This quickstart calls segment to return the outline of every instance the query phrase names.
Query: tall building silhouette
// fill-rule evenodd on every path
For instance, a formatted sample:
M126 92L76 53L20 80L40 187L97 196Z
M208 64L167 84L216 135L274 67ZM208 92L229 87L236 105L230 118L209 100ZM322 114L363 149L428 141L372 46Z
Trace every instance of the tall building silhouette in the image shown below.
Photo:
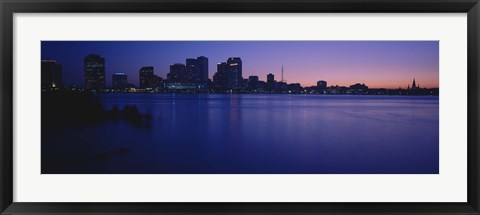
M105 59L98 55L94 54L90 54L84 58L84 71L85 89L90 90L103 90L105 87Z
M195 81L197 82L204 83L208 82L208 58L204 56L200 56L199 58L198 56L196 60L197 64L195 76Z
M43 90L46 90L54 88L58 88L62 86L62 68L61 64L54 60L41 60L41 86Z
M155 87L155 83L154 68L153 66L144 66L146 67L142 67L139 71L139 76L140 88L144 89L149 88L153 88Z
M218 90L223 90L227 89L227 69L228 67L226 62L222 62L217 64L217 72L214 74L213 79L213 87Z
M167 80L171 82L176 82L183 83L188 82L188 76L186 72L186 66L183 64L177 63L175 64L170 66L170 71L167 75Z
M243 88L242 64L242 61L240 57L230 57L227 61L227 87L230 89L239 89Z
M192 58L188 58L187 60L186 58L186 69L185 67L186 73L186 78L188 82L192 82L196 79L197 71L196 71L198 68L197 59Z
M267 84L270 83L272 83L273 84L275 80L274 79L274 75L271 73L270 72L267 76Z
M194 58L190 58L186 59L186 77L184 81L190 82L201 83L207 83L208 81L208 58L204 56L200 56L195 59Z
M271 73L270 72L267 76L267 83L266 83L268 91L269 90L275 90L276 88L276 82L274 78L274 75Z
M126 89L127 87L128 82L127 81L127 75L124 73L116 73L112 75L112 88L115 89Z

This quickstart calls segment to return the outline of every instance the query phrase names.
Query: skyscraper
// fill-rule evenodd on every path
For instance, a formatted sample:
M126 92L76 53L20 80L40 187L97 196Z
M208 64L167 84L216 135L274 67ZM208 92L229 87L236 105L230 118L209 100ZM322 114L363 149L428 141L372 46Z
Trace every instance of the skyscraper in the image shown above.
M61 68L62 70L61 64L54 60L42 60L41 63L41 86L43 90L47 90L53 88L58 88L62 86L62 74Z
M242 65L242 61L240 57L232 57L227 60L227 87L230 89L241 89L243 86Z
M213 79L213 87L218 90L223 90L227 89L227 64L226 62L222 62L217 64L217 72L214 74Z
M200 56L199 58L198 56L196 60L197 64L195 76L195 81L202 83L204 83L208 82L208 58L204 56Z
M84 58L84 71L85 89L90 90L103 90L105 87L105 59L98 55L92 54L90 54Z
M267 81L266 85L267 89L271 91L276 89L276 81L274 79L274 75L271 73L270 72L267 76Z
M198 67L197 63L197 59L192 58L188 58L187 60L186 58L186 69L185 67L186 73L186 77L188 82L192 82L196 79Z
M140 88L145 89L150 88L154 88L155 82L154 71L154 67L152 66L145 66L147 67L142 67L139 71L139 76Z
M271 73L270 72L267 76L267 84L273 84L275 80L274 79L274 75Z
M127 88L127 75L124 73L116 73L112 75L112 88L115 89L123 89Z
M172 82L176 82L183 83L188 82L188 76L186 72L186 66L183 64L178 63L170 66L170 71L167 75L167 77L168 81Z

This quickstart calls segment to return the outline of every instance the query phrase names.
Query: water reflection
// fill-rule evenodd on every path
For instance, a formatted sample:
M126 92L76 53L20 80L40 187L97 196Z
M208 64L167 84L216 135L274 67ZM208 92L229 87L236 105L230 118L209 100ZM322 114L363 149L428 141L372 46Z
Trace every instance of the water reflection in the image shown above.
M297 95L169 95L147 94L105 94L101 99L107 109L117 105L122 108L127 105L136 105L140 112L152 114L151 129L136 128L125 122L111 122L79 128L64 128L63 132L43 131L47 141L41 142L52 150L44 150L42 156L48 156L48 162L42 166L42 172L47 173L243 173L251 174L260 173L352 173L438 173L438 118L438 97L374 96L319 96ZM59 162L66 163L61 166L50 165Z

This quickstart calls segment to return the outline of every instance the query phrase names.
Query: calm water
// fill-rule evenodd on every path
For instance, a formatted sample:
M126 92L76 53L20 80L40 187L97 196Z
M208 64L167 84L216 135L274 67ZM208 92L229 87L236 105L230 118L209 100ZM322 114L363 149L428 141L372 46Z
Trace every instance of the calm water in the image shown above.
M49 156L41 172L48 173L256 173L324 173L430 173L438 174L439 146L439 97L377 96L345 96L293 95L171 95L149 94L102 94L103 105L109 110L113 105L121 106L135 104L141 112L153 114L152 128L139 128L122 121L103 123L95 126L76 128L63 128L54 134L46 132L49 140L42 156Z

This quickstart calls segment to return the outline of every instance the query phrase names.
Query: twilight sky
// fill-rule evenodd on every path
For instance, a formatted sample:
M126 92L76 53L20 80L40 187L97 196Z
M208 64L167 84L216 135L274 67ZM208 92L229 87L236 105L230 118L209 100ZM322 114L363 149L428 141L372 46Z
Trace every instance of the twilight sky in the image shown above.
M334 85L347 86L357 83L364 83L371 88L406 88L415 77L420 87L435 88L439 86L439 41L41 41L41 53L42 59L53 59L62 64L63 83L83 87L83 58L89 54L94 53L105 58L107 87L111 86L112 73L122 72L128 74L128 82L138 86L138 70L144 66L154 66L155 73L165 79L169 70L169 66L175 63L185 63L185 58L195 58L199 56L206 56L209 60L209 76L211 80L216 70L216 64L225 61L230 57L241 57L243 62L243 77L247 78L251 75L256 75L265 82L267 73L273 73L278 82L281 78L281 67L284 66L284 79L289 83L300 83L304 86L314 86L318 80L326 80L329 86Z

